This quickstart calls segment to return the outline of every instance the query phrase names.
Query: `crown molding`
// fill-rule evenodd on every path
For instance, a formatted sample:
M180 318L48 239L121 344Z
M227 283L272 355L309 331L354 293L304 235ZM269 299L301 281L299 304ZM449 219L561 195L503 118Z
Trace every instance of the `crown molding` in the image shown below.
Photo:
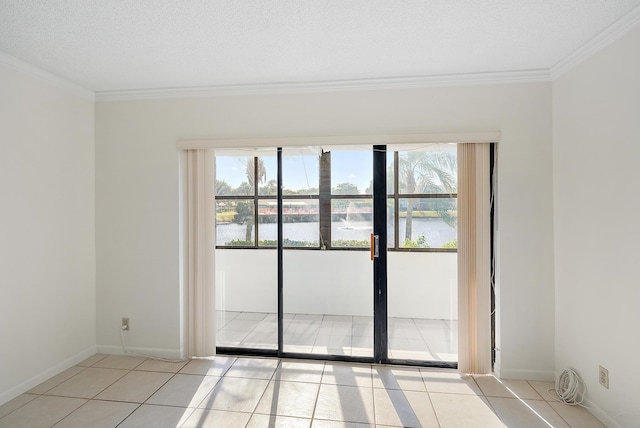
M102 91L96 92L96 101L121 101L203 97L274 94L293 94L298 93L388 89L402 89L427 87L473 85L536 82L550 82L550 75L548 70L522 70L518 71L455 74L427 76L346 80L293 83L275 83L202 87L173 88L120 91Z
M92 91L58 76L5 53L0 50L0 64L26 75L48 83L58 88L91 100L95 100L95 93Z
M38 79L43 80L57 87L96 101L123 101L248 95L286 94L387 89L406 89L445 86L481 85L540 82L552 81L624 35L637 26L640 22L640 6L638 6L549 69L540 69L492 72L448 74L422 76L343 80L311 82L295 82L197 87L167 88L94 92L40 68L0 51L0 64Z
M640 6L637 6L621 18L566 57L549 69L552 81L584 61L591 56L612 43L636 27L640 22Z

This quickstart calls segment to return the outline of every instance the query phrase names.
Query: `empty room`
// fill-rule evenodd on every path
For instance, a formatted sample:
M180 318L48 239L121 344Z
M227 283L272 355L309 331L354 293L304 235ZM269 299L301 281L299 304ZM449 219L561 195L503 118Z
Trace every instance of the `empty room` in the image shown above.
M640 0L474 1L467 0L355 1L14 1L0 0L0 335L0 428L12 427L489 427L628 428L640 426L640 372L637 368L640 286L637 282L640 189Z

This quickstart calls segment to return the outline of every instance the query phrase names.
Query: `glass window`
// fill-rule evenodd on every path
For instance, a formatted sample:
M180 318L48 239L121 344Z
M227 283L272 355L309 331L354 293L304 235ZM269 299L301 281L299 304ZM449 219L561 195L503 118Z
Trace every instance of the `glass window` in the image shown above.
M407 151L399 152L398 172L399 186L399 194L440 194L457 193L457 169L456 150L455 145L451 147L448 145L438 145L445 147L438 150L425 150Z
M283 199L283 246L288 247L319 247L319 204L317 199L307 199L303 200Z
M273 199L266 200L261 198L258 202L258 220L259 224L258 231L259 238L258 242L258 246L263 247L277 247L277 200Z
M394 172L395 166L395 153L392 151L388 151L387 154L387 194L392 195L396 191L394 190L395 176Z
M287 149L283 154L283 204L284 248L319 248L323 249L368 248L373 221L372 192L373 155L371 151L344 150L324 151L319 155L313 149ZM409 249L435 251L449 251L457 249L457 154L455 144L432 144L416 150L387 151L387 240L389 249ZM245 247L277 247L277 159L274 155L255 157L249 156L217 156L216 161L216 226L218 246ZM320 233L329 234L330 227L331 241ZM394 186L397 181L397 194Z
M259 159L259 174L261 174L261 178L258 183L258 194L261 196L277 196L277 160L276 156L262 156L257 159Z
M254 194L253 182L254 170L254 157L248 156L216 156L216 196L248 196ZM259 169L259 175L263 173L263 169ZM259 166L263 164L259 161Z
M372 199L333 199L331 206L331 246L335 248L338 247L362 247L369 248L370 244L370 236L373 230L373 203Z
M216 245L223 246L253 246L255 237L254 218L254 201L250 199L239 199L237 200L216 200Z
M387 201L387 248L395 248L395 200L392 198L388 198Z
M333 151L331 154L331 179L332 187L331 191L332 195L345 195L372 194L373 190L372 176L373 168L373 157L371 151Z
M304 154L284 153L282 159L283 169L282 173L283 181L283 195L317 195L319 192L319 160L317 155L313 154Z
M399 232L400 238L399 243L401 248L457 248L457 198L399 198Z

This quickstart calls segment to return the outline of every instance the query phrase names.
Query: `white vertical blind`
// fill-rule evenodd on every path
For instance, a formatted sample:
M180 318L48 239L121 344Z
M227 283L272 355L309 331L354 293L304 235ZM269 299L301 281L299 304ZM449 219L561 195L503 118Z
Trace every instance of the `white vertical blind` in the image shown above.
M186 326L185 333L187 357L215 355L215 271L214 267L215 219L215 159L212 149L185 150L186 162L186 173L183 182L183 238L183 294Z
M491 319L490 268L491 264L490 227L490 145L486 143L458 143L458 277L459 359L458 368L461 373L484 374L491 372Z

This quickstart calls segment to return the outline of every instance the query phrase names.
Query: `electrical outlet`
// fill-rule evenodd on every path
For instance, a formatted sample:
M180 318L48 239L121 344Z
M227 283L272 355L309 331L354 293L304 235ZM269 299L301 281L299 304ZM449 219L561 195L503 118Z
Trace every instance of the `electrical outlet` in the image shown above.
M126 331L130 330L129 318L128 317L124 317L123 316L121 326L122 324L122 330L126 330Z
M606 388L609 389L609 373L607 369L601 366L599 366L599 383Z

